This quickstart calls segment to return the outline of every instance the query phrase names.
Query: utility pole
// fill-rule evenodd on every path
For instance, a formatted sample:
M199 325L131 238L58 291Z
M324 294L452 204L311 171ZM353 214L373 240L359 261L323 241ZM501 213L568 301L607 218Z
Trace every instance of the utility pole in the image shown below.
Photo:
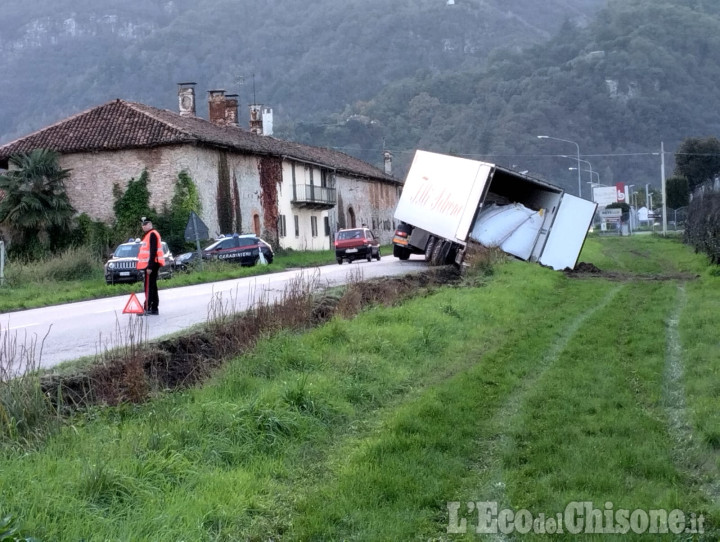
M661 180L662 202L662 232L663 236L667 236L667 213L666 190L665 165L664 154L664 142L661 142Z

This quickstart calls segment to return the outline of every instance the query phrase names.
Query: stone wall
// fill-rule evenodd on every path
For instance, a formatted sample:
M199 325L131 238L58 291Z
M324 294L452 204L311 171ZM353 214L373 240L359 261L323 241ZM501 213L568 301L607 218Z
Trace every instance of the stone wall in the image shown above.
M145 168L148 172L151 203L159 212L164 203L169 203L173 195L178 173L185 169L197 187L203 207L201 217L213 235L233 232L220 232L218 227L216 194L218 173L219 151L191 146L153 148L100 153L82 153L61 156L61 167L71 169L71 175L66 184L70 201L79 212L85 212L94 219L110 223L114 219L112 190L115 183L125 190L131 178L137 179ZM258 164L257 157L237 154L227 154L231 181L237 183L243 232L252 232L254 214L263 220Z
M364 224L368 227L379 237L382 244L390 244L395 230L395 225L393 216L399 197L400 189L398 184L376 182L354 178L337 177L338 206L331 213L331 226L334 232L342 228L359 227Z
M112 188L116 183L124 190L131 178L137 179L145 168L148 172L152 206L160 211L164 203L170 203L178 173L184 169L196 185L202 202L201 218L208 227L211 236L230 233L219 231L216 196L221 152L226 153L231 185L233 198L239 197L232 207L241 214L241 233L252 233L257 230L271 243L298 250L318 250L330 248L333 234L342 227L350 227L353 215L357 228L365 224L379 236L383 245L391 242L395 227L393 216L399 195L399 185L336 175L337 205L330 210L302 209L292 205L292 162L187 145L100 153L84 153L65 155L60 158L61 167L71 169L71 176L66 184L71 203L80 212L85 212L94 219L110 223L114 218ZM320 185L321 173L319 167L295 163L296 183ZM285 236L281 237L277 229L278 220L285 216ZM325 218L329 222L330 236L325 234ZM298 217L299 233L295 235L295 216ZM312 231L313 221L317 226L316 235ZM273 207L265 212L263 205Z

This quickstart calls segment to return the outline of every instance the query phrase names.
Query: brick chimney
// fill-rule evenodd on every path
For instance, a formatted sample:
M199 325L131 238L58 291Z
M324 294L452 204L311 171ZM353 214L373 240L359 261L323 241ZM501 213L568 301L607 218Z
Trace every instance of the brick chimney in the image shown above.
M226 123L226 103L225 90L210 90L208 99L209 111L209 119L213 124L224 126Z
M188 82L186 83L178 83L178 94L179 112L181 116L189 117L193 117L196 115L195 96L195 90L194 88L196 83L192 82Z
M225 96L225 124L228 126L238 126L238 94L229 94Z
M384 154L384 170L387 175L392 175L392 155L389 151L385 151Z

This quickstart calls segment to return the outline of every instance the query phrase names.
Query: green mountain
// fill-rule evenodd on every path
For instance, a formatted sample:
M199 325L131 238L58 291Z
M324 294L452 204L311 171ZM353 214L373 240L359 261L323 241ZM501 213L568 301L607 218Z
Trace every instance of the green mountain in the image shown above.
M339 148L380 166L382 149L393 152L395 172L402 177L415 148L473 156L531 172L578 191L576 147L598 175L582 172L582 190L590 180L660 185L660 143L665 142L666 175L672 174L674 152L684 138L717 135L720 130L720 110L715 90L720 84L720 4L712 0L489 0L353 0L348 2L281 0L255 2L232 0L106 0L101 9L91 0L56 0L51 11L16 0L6 0L0 27L0 63L4 76L0 91L0 141L5 142L84 109L118 97L176 110L176 82L197 81L200 100L199 115L206 116L201 93L218 87L240 95L240 103L261 102L275 109L275 134L308 143ZM538 134L568 141L537 139Z
M0 142L6 142L86 108L118 98L138 101L173 110L177 110L176 82L196 81L201 100L205 90L221 88L240 95L240 103L260 102L274 107L276 127L339 112L357 101L371 99L390 84L424 70L437 75L448 70L465 70L482 64L490 52L499 47L521 48L550 38L567 18L575 25L585 25L604 0L548 0L541 5L531 0L375 0L317 0L310 3L297 0L103 0L55 0L51 6L19 0L4 0L0 28L0 70L4 76L0 88ZM207 108L199 107L198 114L207 115Z
M649 182L659 186L661 177L660 144L664 141L666 176L672 173L674 152L683 139L693 136L703 137L720 133L720 106L716 89L720 87L720 4L711 1L612 0L586 28L567 22L551 40L519 52L509 50L492 52L486 64L437 74L427 71L388 86L376 96L330 119L323 130L309 123L293 127L297 138L330 145L337 142L359 155L379 144L393 151L398 166L403 170L416 147L477 157L537 173L577 194L578 184L576 156L578 143L582 156L599 175L583 172L582 190L592 178L604 183L626 182L639 188ZM568 141L538 140L536 135L546 135Z

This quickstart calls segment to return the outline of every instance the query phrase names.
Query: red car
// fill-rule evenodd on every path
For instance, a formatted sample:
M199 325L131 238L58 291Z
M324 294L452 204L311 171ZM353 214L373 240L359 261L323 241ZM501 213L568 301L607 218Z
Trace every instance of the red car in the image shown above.
M373 257L379 261L381 257L379 246L379 241L369 229L365 228L353 228L338 231L335 237L335 247L336 257L338 264L342 264L344 260L351 262L357 259L365 258L369 263Z

